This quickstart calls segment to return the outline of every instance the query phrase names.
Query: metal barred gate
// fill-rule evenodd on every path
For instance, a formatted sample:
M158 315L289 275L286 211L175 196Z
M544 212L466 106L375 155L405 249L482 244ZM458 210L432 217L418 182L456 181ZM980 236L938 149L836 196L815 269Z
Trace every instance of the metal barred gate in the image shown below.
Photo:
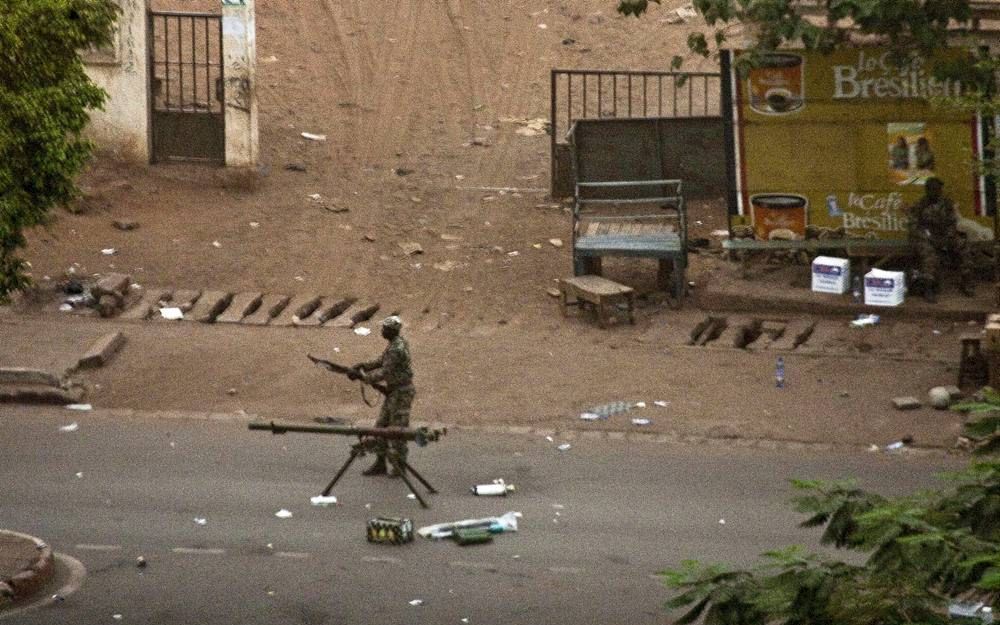
M164 11L149 13L149 42L152 143L152 162L191 161L225 164L225 113L222 26L221 15Z

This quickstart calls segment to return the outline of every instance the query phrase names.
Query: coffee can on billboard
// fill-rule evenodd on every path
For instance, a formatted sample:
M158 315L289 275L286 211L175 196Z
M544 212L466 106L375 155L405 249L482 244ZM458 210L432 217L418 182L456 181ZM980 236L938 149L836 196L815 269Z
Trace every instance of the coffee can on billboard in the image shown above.
M779 115L792 113L801 109L804 105L803 57L796 54L781 52L766 55L759 65L750 69L748 79L749 103L751 109L756 112L768 115Z
M793 194L766 193L751 196L750 200L753 210L753 225L757 240L786 239L804 240L807 221L808 200L804 196Z

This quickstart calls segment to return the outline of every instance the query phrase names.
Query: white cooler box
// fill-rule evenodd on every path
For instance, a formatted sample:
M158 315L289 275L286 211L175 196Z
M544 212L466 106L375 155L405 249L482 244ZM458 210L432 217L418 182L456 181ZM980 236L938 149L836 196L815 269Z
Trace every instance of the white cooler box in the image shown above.
M844 294L849 290L851 280L849 259L819 256L812 261L812 291L821 293Z
M903 303L905 292L905 272L887 271L874 269L865 275L864 282L864 299L866 305L877 306L897 306Z

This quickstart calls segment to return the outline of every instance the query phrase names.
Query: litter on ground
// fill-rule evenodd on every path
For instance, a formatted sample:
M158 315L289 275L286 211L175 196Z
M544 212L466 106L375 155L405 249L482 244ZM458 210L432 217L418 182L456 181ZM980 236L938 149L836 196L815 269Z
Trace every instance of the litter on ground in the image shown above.
M77 422L73 422L73 423L59 427L59 431L65 433L74 432L78 430L79 426Z
M302 132L301 135L304 138L308 140L321 142L327 140L327 136L324 134L317 134L306 132Z
M865 315L860 315L854 320L850 322L851 326L856 328L868 326L873 326L878 324L880 320L880 316L875 314L869 314Z
M567 443L565 443L558 446L557 449L561 451L565 451L570 449L571 448L571 444Z
M166 307L159 310L161 317L166 320L179 320L183 319L183 312L180 308L176 307Z
M644 418L632 418L632 424L634 425L641 426L650 425L652 420Z
M337 504L337 498L334 496L324 496L321 495L317 496L310 497L310 501L313 506L322 507L326 507L333 504Z
M465 529L486 528L493 534L517 531L518 527L518 519L523 516L521 512L511 511L500 516L475 519L470 519L427 526L418 529L417 534L425 538L440 539L451 538L456 530Z
M354 329L354 333L359 336L367 336L371 334L371 329L366 327L358 327Z
M292 512L286 509L281 509L274 514L278 518L285 519L290 518L294 515Z
M92 411L92 405L88 403L84 404L85 403L76 403L74 404L69 404L65 406L66 409L80 411Z

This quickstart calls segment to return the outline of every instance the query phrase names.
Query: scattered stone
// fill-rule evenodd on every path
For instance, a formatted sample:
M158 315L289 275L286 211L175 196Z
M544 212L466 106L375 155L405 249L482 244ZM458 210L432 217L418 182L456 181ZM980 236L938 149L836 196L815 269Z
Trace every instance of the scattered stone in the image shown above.
M405 255L410 256L425 253L422 247L419 243L413 242L405 242L398 245L403 251Z
M364 241L370 242L374 242L376 241L376 237L370 234L366 234L362 237Z
M236 388L231 388L227 389L226 394L230 396L234 396L238 393Z
M414 173L414 169L402 168L395 168L393 171L397 176L404 177Z
M138 556L136 559L136 566L139 568L146 568L147 564L147 563L146 559L142 556Z
M910 396L903 396L899 397L893 398L892 402L894 407L898 410L912 410L922 408L922 403L917 398Z
M449 272L457 268L463 267L466 264L461 262L452 260L445 260L445 261L432 264L434 268L443 272Z
M555 288L550 288L546 290L546 293L550 296L556 298L560 298L561 294L560 290Z
M568 45L566 46L572 45L576 43L576 40L572 38L564 38L562 41L562 45Z
M307 170L306 166L299 163L289 163L284 166L285 170L299 172L306 172Z
M560 248L564 245L562 240L558 238L553 238L548 241L552 246L556 248Z
M91 290L94 297L98 299L105 295L111 295L124 296L128 291L131 281L131 277L127 275L118 273L111 273L101 278Z
M125 219L121 219L119 220L114 220L112 223L113 227L119 230L124 231L131 231L137 229L141 225L137 221Z
M952 400L951 394L949 393L948 389L942 386L930 388L928 395L928 399L931 406L939 410L943 410L948 408Z
M99 314L102 318L109 318L113 317L119 313L123 304L123 298L117 294L106 294L101 296L97 301L96 307Z

